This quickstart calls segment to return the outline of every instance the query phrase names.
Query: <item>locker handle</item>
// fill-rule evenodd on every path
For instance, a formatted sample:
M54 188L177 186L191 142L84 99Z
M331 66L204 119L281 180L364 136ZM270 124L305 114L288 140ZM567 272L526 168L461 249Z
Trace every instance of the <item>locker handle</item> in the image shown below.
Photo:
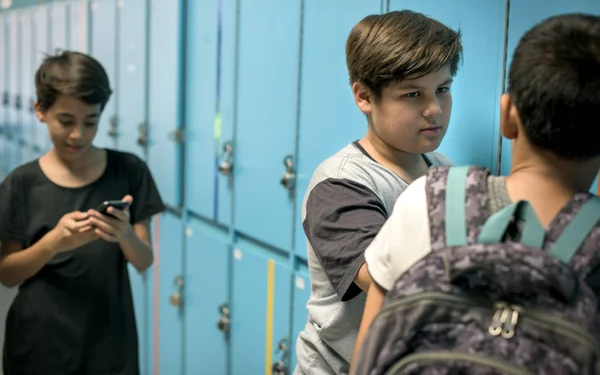
M110 117L109 124L109 128L107 132L108 136L112 138L116 138L118 135L117 124L117 120L116 115L114 115Z
M146 123L147 122L143 122L138 125L138 136L137 141L138 145L142 147L146 147L148 143L148 127Z
M280 182L283 187L289 190L295 189L296 176L293 164L293 158L291 154L284 157L283 163L286 169L282 178Z
M224 176L230 176L233 170L233 146L231 142L224 142L223 149L223 158L224 160L220 163L218 168L220 173Z
M15 104L15 109L20 110L22 108L21 95L17 94L15 97L15 101L14 106Z
M6 91L4 91L2 96L2 100L3 106L8 106L10 104L9 93Z
M31 114L35 113L35 100L36 99L32 98L31 97L29 105L29 110Z

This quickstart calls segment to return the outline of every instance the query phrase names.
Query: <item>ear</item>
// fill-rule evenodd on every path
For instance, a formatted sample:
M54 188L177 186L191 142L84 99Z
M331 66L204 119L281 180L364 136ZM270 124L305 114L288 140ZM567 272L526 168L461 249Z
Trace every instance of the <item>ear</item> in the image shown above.
M366 115L370 115L372 111L373 103L373 98L369 89L360 82L354 82L352 85L352 89L355 102L362 113Z
M503 136L510 140L517 138L519 128L518 124L520 120L518 114L518 112L514 104L510 95L505 93L501 96L500 101L500 128Z
M38 101L37 100L34 104L34 108L35 110L36 116L40 122L46 122L46 111L43 110Z

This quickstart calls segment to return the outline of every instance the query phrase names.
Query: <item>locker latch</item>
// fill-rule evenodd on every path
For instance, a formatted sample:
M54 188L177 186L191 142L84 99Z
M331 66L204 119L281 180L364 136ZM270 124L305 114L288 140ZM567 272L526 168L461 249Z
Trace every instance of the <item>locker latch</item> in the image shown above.
M285 363L288 353L287 338L285 337L278 342L276 353L281 353L280 359L273 364L272 375L288 375L289 371Z
M218 320L217 325L218 329L223 332L227 335L229 333L230 323L230 314L229 309L227 304L226 303L219 306L219 312L221 316Z
M177 129L169 133L169 139L179 144L181 144L184 140L184 133L183 129Z
M293 159L292 155L288 155L284 158L283 162L286 169L283 176L280 181L282 186L287 189L290 190L295 187L296 177L295 171L293 165Z
M231 142L224 142L223 148L223 152L222 157L223 161L220 163L218 168L220 173L225 176L231 175L233 168L233 146Z
M112 138L116 138L118 136L117 125L117 119L116 115L114 115L110 117L109 122L109 128L107 132L108 136Z
M148 138L148 128L146 123L144 122L143 122L138 125L138 135L137 142L139 146L146 147Z
M22 104L21 95L17 94L15 97L15 109L20 110L22 108Z

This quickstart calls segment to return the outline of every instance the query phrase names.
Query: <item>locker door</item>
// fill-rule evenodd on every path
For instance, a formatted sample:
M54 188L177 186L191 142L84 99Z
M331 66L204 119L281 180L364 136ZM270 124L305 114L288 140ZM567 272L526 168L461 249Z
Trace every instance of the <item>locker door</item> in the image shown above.
M154 375L183 375L183 349L182 345L183 335L183 291L187 282L184 278L183 272L183 228L181 218L167 211L156 218L154 233L158 233L158 238L155 238L154 285L153 317L155 330L153 340L153 365Z
M438 151L446 155L456 164L475 164L493 168L496 163L496 147L498 140L498 115L499 99L501 94L502 64L505 29L505 0L491 0L487 1L465 0L444 5L437 1L409 0L390 0L390 10L408 9L421 12L434 18L456 31L460 26L463 36L464 61L460 68L452 88L453 96L452 115L447 133Z
M147 0L122 0L118 3L118 20L119 36L117 44L118 50L118 68L119 74L116 83L118 94L117 115L118 145L119 149L135 154L142 158L146 157L145 152L146 136L145 132L147 127L145 121L146 117L147 65Z
M34 21L33 25L34 31L34 47L32 59L34 66L34 75L46 55L50 50L50 45L51 35L49 25L49 6L43 5L39 5L34 8ZM41 123L34 118L35 124L32 129L34 157L39 157L47 151L50 143L49 138L45 124ZM33 100L37 100L34 93Z
M367 129L366 119L356 106L348 79L345 55L345 43L351 29L356 23L367 15L380 13L381 0L340 0L324 2L317 0L305 0L303 9L304 17L302 40L302 58L300 116L298 132L298 166L295 225L296 231L294 246L295 253L306 260L306 242L301 217L301 207L309 182L316 167L324 160L349 143L363 137Z
M555 0L512 0L510 5L509 24L507 48L507 71L509 69L513 54L522 35L537 23L549 17L559 14L581 12L600 15L600 3L596 0L573 0L569 1ZM506 175L510 172L511 152L510 141L502 139L501 175Z
M21 14L20 21L21 46L20 63L21 98L22 102L21 109L21 129L22 149L21 158L22 162L27 162L33 159L34 130L37 124L37 120L34 113L34 94L35 90L34 83L34 78L35 70L33 60L33 52L34 48L33 41L33 25L34 9L24 9Z
M214 1L197 1L188 3L188 27L186 89L186 124L187 135L186 160L194 161L186 164L186 196L188 209L206 218L216 220L216 199L217 149L219 142L215 127L215 116L218 100L217 95L218 73L217 66L219 42L218 26L219 20L218 3Z
M185 375L203 374L222 375L227 375L228 332L230 322L228 298L230 249L228 241L228 232L213 226L202 220L190 217L186 231L185 279L186 283L185 294Z
M219 164L223 162L233 162L233 156L236 152L232 148L234 139L236 84L237 44L237 0L221 0L220 5L220 22L219 32L221 36L219 63L219 79L218 98L219 102L218 113L218 121L215 121L215 134ZM220 172L217 177L216 196L216 218L219 223L227 226L231 225L233 197L233 174Z
M286 171L295 174L297 163L295 151L297 121L299 50L301 13L300 1L258 0L254 2L241 2L239 6L239 43L237 95L237 117L235 147L234 222L237 230L256 239L284 250L292 248L292 237L293 199L295 178L283 178ZM262 220L256 220L259 214Z
M8 43L9 58L6 62L8 65L8 88L10 95L10 103L7 122L8 124L8 132L10 143L8 159L10 164L10 171L22 163L22 157L20 149L21 133L21 117L22 97L20 81L20 72L21 68L20 53L22 48L20 34L20 11L14 11L9 14L8 35Z
M157 181L158 188L166 204L172 207L182 206L181 187L182 168L181 151L181 143L184 139L181 117L181 93L182 71L181 67L182 45L182 32L183 24L182 20L183 4L182 0L152 0L150 4L149 85L149 98L148 119L149 133L148 156L149 166L153 174L160 177Z
M249 243L239 245L233 251L231 317L231 334L230 351L231 364L230 375L261 374L271 374L273 365L281 359L289 367L290 327L290 310L292 273L286 259L267 253L264 249ZM280 343L285 345L286 350L279 350Z
M68 3L68 46L70 50L86 53L87 51L87 39L88 35L87 28L88 17L87 6L87 1L83 0L79 0Z
M120 94L115 91L117 77L116 54L117 25L116 18L116 4L115 0L94 0L90 2L90 20L91 25L90 30L90 54L102 64L109 78L111 86L113 89L113 94L105 107L98 125L98 130L94 142L97 147L115 148L115 138L118 130L115 117L116 109L116 103Z

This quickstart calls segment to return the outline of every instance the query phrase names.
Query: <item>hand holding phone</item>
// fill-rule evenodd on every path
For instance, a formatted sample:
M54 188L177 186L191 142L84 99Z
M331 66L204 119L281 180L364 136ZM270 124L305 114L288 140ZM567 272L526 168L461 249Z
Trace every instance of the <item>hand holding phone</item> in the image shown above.
M114 200L104 201L99 207L95 210L105 215L109 215L112 216L114 215L110 215L107 211L109 207L112 207L120 210L124 210L129 207L130 203L128 201Z
M96 210L90 210L91 222L95 229L95 233L101 238L110 242L118 242L133 230L130 221L130 214L128 209L134 199L128 194L123 200L111 200L103 202Z

